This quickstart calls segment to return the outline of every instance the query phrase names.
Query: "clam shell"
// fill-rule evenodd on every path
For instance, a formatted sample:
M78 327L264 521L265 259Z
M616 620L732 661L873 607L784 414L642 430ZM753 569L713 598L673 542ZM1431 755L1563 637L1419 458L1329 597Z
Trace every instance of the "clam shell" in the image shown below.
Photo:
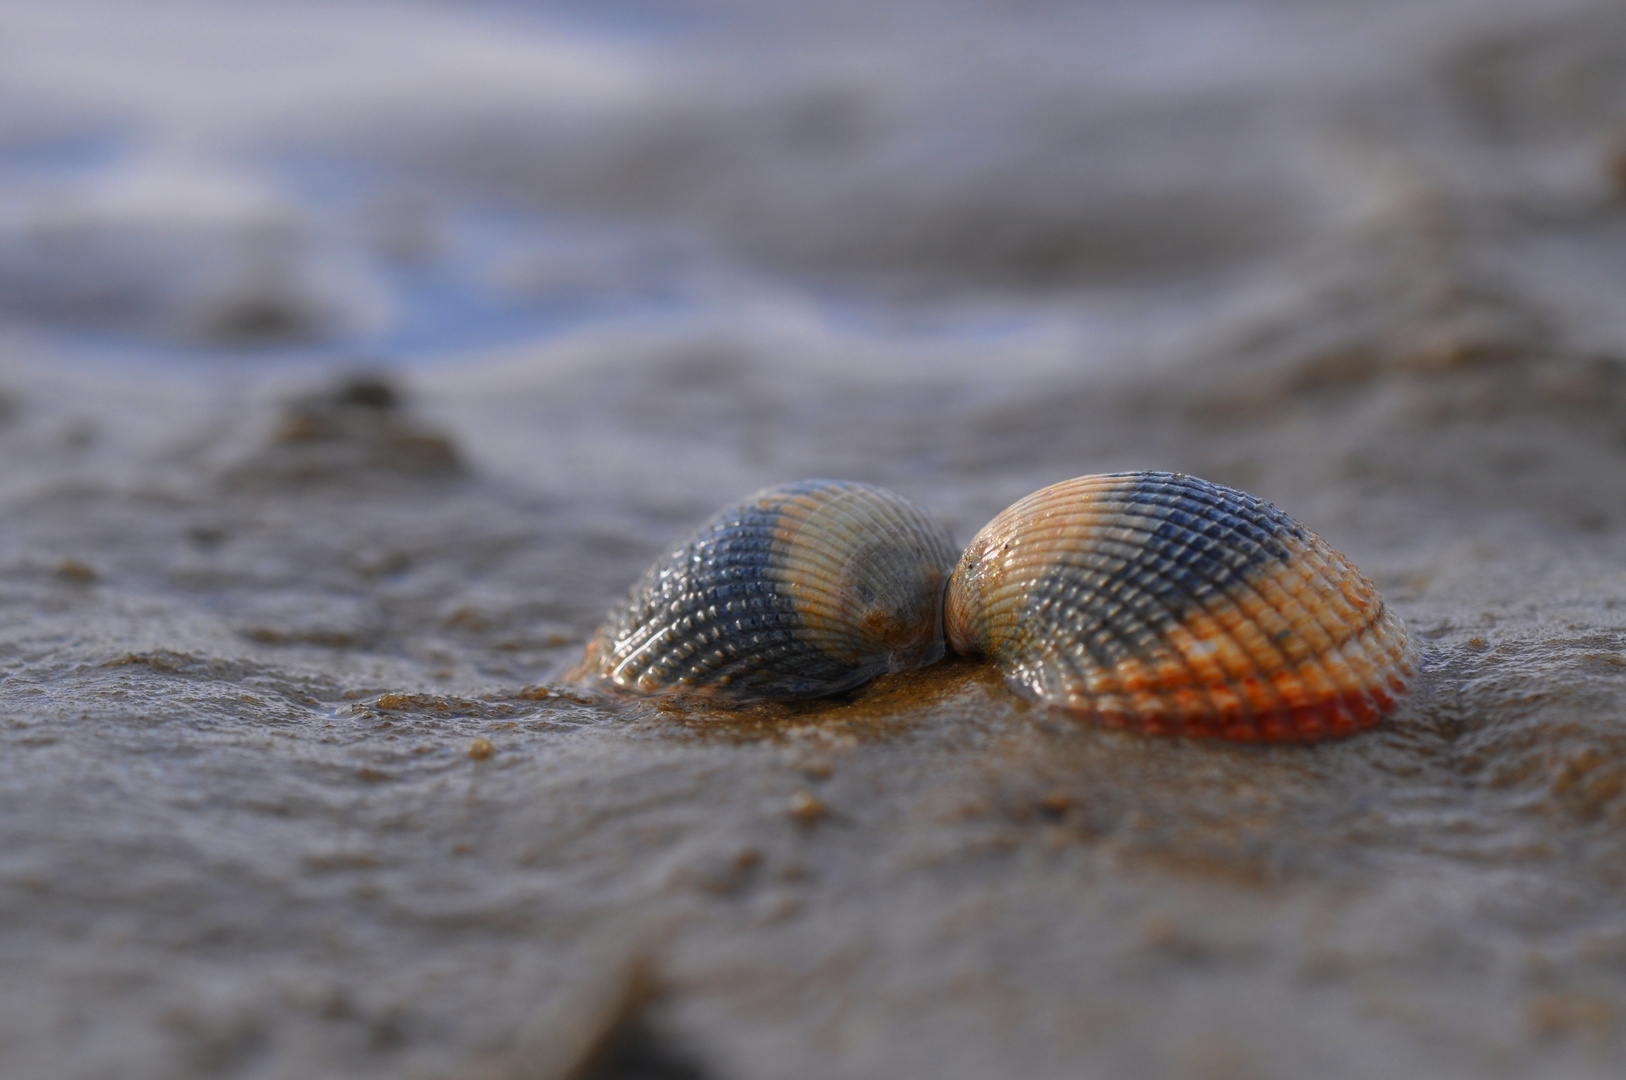
M865 483L807 480L765 490L722 512L652 565L596 633L576 674L639 692L719 692L736 699L813 697L840 692L881 673L923 666L943 656L942 606L947 577L958 554L945 530L902 496Z
M988 655L1003 667L1010 685L1025 696L1115 725L1156 732L1250 740L1304 740L1349 734L1375 724L1405 690L1415 661L1403 625L1354 565L1285 513L1247 493L1176 473L1143 472L1079 477L1044 489L1007 508L973 539L952 574L946 617L948 642L959 653Z

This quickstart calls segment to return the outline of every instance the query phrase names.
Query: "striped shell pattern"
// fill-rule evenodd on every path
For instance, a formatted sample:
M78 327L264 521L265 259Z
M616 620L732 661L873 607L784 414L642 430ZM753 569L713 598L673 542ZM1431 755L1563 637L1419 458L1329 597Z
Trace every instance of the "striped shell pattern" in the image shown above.
M986 655L1001 664L1012 687L1025 696L1115 725L1154 732L1253 740L1305 740L1348 734L1375 724L1404 691L1415 662L1404 628L1366 577L1324 541L1273 506L1243 492L1179 474L1144 472L1081 477L1046 488L1012 505L981 531L964 552L951 578L945 623L950 644L957 652Z
M637 693L716 692L733 699L816 697L846 690L884 671L904 670L929 664L943 656L942 607L947 577L958 554L945 530L905 498L875 486L844 481L808 480L768 489L719 514L651 566L599 629L576 676L602 679Z

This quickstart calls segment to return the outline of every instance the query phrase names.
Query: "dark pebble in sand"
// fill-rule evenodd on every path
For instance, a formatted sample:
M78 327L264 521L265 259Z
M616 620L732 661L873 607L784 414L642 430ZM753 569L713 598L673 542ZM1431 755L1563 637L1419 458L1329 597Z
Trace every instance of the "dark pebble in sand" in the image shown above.
M451 439L411 414L397 385L384 374L364 372L351 374L322 389L295 398L287 404L269 443L226 475L229 486L243 488L367 485L396 480L446 480L465 474L465 467Z

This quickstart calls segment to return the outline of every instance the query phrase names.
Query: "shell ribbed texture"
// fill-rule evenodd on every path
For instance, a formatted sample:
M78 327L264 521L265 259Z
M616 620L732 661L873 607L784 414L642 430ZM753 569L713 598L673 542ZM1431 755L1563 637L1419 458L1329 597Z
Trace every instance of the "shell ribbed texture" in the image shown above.
M1403 627L1360 571L1303 526L1254 496L1176 473L1129 473L1077 478L1036 492L1000 514L968 546L951 579L947 615L948 640L957 651L986 654L1001 663L1012 686L1029 697L1113 724L1156 732L1272 740L1311 739L1352 733L1376 723L1404 691L1415 661Z
M766 490L721 513L651 567L601 627L578 674L599 677L640 692L718 691L737 698L818 696L844 690L882 672L930 663L942 655L941 609L944 586L956 553L945 531L902 496L865 484L811 479Z

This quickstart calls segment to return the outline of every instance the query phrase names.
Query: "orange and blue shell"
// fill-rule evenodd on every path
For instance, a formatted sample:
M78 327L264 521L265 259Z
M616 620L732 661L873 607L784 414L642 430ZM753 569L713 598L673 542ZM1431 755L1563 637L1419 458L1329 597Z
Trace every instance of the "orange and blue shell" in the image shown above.
M638 693L714 693L732 699L817 697L847 690L882 672L922 667L943 656L942 607L946 583L957 553L946 531L903 496L863 483L814 479L767 489L720 513L654 563L599 628L574 676L602 680Z
M975 537L952 573L946 615L947 637L956 652L987 655L1003 667L1009 684L1023 696L1116 726L1160 733L1269 741L1310 740L1350 734L1375 725L1405 691L1416 662L1404 628L1373 586L1348 560L1281 510L1247 493L1180 474L1140 472L1079 477L1044 489L1010 506Z

